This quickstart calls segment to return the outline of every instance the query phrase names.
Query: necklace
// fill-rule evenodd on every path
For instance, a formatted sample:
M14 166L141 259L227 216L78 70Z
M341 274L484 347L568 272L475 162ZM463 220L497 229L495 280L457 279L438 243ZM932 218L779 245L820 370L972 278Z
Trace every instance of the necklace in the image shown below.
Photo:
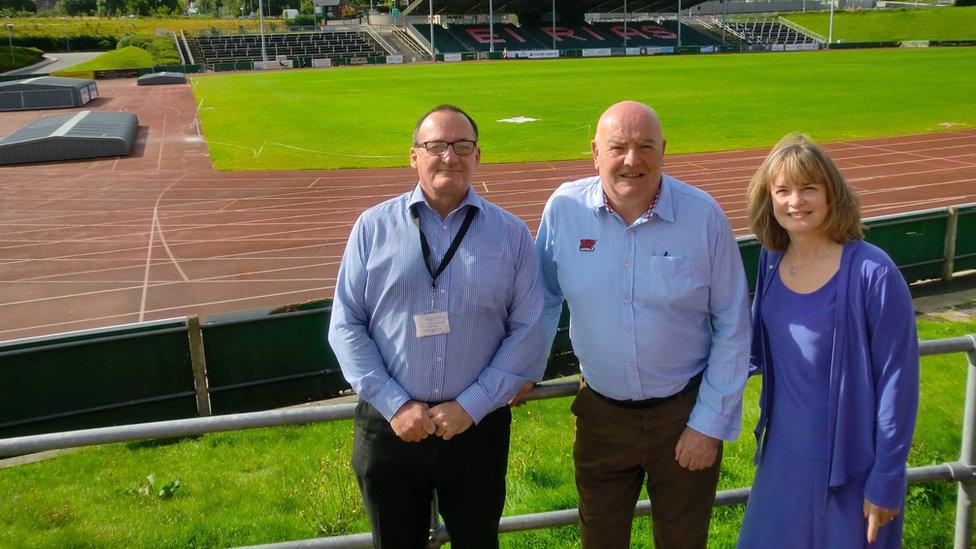
M811 265L826 256L831 250L833 246L827 246L823 251L818 254L811 260L801 265L796 265L791 262L787 261L787 269L788 273L791 277L796 275L799 270Z

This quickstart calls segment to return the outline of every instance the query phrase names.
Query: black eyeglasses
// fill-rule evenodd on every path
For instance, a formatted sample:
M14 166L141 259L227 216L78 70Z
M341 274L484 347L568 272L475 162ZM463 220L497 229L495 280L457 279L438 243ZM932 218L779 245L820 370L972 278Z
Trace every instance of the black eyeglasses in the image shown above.
M455 153L460 156L467 156L472 154L476 147L476 143L469 140L459 140L454 142L438 141L429 141L416 144L413 146L424 148L428 154L438 156L447 151L448 147L452 147Z

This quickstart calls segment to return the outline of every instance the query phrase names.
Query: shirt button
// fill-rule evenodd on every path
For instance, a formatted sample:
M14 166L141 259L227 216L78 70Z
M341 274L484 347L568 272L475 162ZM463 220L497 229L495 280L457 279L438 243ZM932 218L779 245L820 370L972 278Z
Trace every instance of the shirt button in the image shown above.
M436 362L440 363L441 362L443 361L442 357L436 357Z
M635 367L634 366L630 366L629 369L631 372L635 371Z
M443 288L439 291L443 294L446 293L446 289L443 289Z
M442 228L442 230L448 230L448 226L447 225L443 225Z
M635 395L632 395L632 399L635 401L640 400L639 396L637 394L633 394Z
M625 261L623 265L625 269L629 269L631 266L631 262L629 261Z
M440 393L439 389L437 389L435 388L433 392L436 394L439 394Z
M625 333L624 331L624 338L626 339L630 339L631 337L631 333L630 331L626 331Z
M631 301L632 300L628 297L626 297L623 299L623 303L625 304L629 304Z

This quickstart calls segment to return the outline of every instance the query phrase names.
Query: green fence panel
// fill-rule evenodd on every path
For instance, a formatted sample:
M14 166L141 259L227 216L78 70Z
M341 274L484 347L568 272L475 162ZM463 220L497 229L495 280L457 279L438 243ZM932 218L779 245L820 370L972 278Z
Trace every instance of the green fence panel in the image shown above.
M956 233L954 262L954 266L956 271L968 269L976 269L976 203L955 208L958 217Z
M0 438L111 425L191 417L197 414L186 326L183 320L139 324L0 343Z
M696 45L697 46L685 46L675 47L674 53L679 54L696 54L700 53L700 47Z
M829 49L855 49L878 48L887 48L900 47L900 41L878 41L876 42L837 42L829 44Z
M884 249L898 266L906 280L910 283L920 280L942 277L945 261L945 240L947 228L948 212L943 208L938 210L885 217L872 220L867 223L865 235L866 240Z
M486 52L486 55L487 59L498 60L503 59L504 53L503 51L495 51L491 52Z
M212 409L215 414L263 409L332 397L349 388L342 376L336 359L327 342L327 331L332 302L324 300L298 307L240 312L212 317L202 324Z
M332 66L345 66L349 65L349 57L333 57L332 60ZM439 60L443 61L443 56Z
M743 237L737 239L738 247L743 263L750 293L754 292L759 260L759 256L761 249L761 245L757 239L753 236Z
M724 53L738 53L741 51L741 47L738 45L721 45L717 47L717 51Z
M226 62L222 63L214 63L214 71L216 72L233 71L238 70L235 62Z
M245 71L253 70L253 62L249 61L239 61L234 63L235 67L234 70Z

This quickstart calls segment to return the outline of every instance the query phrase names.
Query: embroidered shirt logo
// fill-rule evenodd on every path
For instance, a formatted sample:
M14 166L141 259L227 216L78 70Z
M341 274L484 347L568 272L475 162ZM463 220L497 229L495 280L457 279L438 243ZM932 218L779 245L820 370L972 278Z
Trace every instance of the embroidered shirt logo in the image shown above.
M580 242L579 250L585 252L591 252L595 251L595 247L597 240L595 239L581 239Z

